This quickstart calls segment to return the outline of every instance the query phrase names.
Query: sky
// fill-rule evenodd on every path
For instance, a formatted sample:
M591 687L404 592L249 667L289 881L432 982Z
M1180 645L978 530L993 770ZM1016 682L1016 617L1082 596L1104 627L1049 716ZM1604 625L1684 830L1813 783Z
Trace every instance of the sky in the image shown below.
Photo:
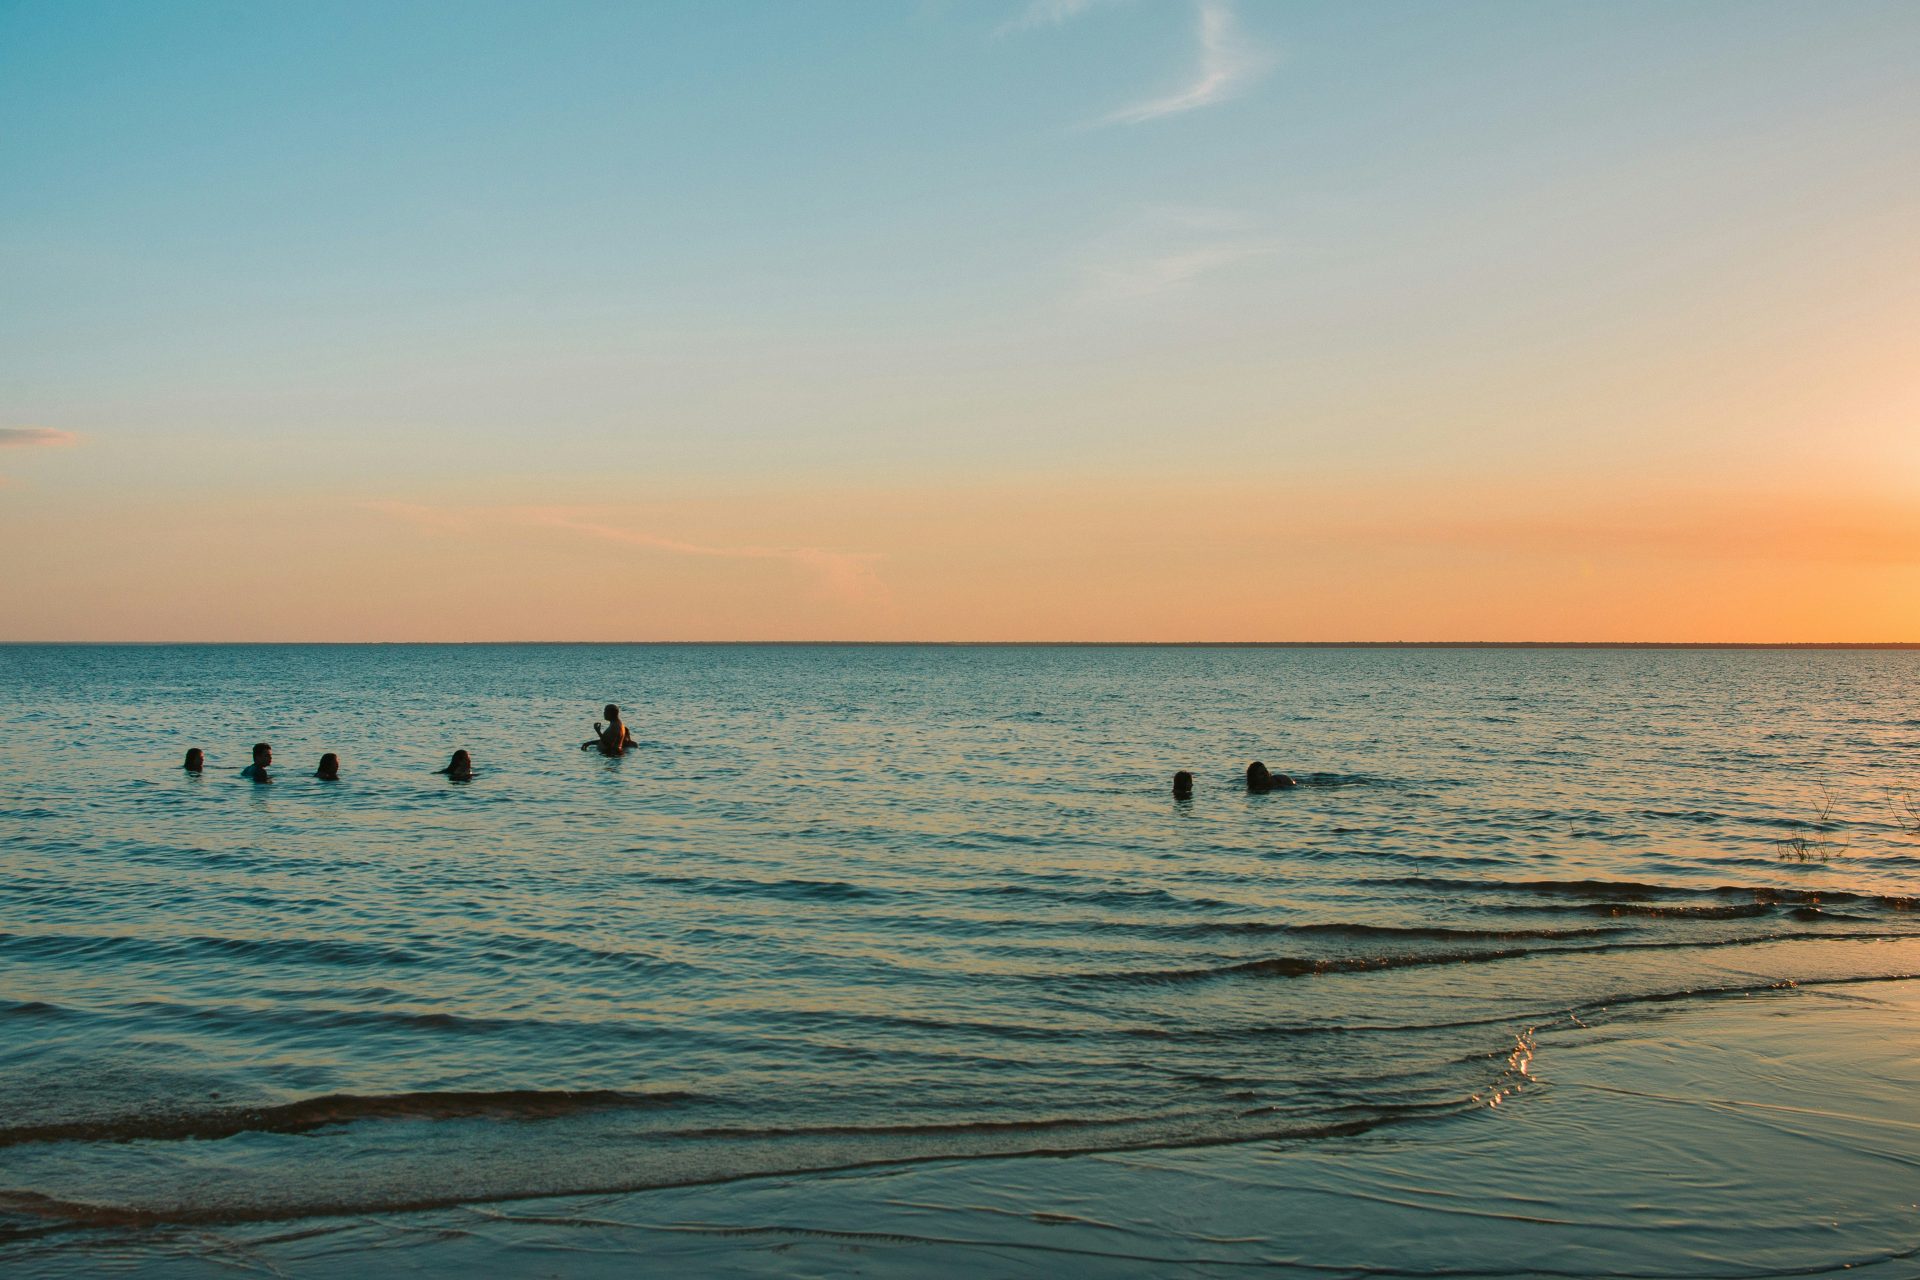
M0 0L0 640L1396 640L1785 642L1920 641L1920 5L1900 0L1285 2L1278 0L836 0L769 4Z

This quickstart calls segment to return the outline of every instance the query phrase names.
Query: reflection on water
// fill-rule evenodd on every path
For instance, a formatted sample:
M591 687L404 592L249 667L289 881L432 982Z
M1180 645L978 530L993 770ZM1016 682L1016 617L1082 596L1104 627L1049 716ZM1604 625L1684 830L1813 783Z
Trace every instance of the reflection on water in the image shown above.
M1912 653L488 646L480 647L0 648L0 826L6 883L0 937L0 1186L19 1232L131 1211L190 1221L627 1188L871 1161L1341 1134L1479 1110L1527 1091L1536 1040L1706 991L1745 992L1914 972L1916 838L1900 829L1896 799L1920 780L1920 656ZM615 761L578 749L606 700L625 705L639 748ZM1841 853L1801 863L1779 849L1817 817L1828 791ZM1292 791L1247 796L1240 771L1254 757L1303 781ZM235 777L255 740L272 742L280 777L271 789ZM478 774L464 787L435 774L456 746L472 750ZM308 777L325 750L345 761L337 784ZM1174 768L1196 774L1191 802L1168 794ZM192 745L210 752L202 777L178 767Z

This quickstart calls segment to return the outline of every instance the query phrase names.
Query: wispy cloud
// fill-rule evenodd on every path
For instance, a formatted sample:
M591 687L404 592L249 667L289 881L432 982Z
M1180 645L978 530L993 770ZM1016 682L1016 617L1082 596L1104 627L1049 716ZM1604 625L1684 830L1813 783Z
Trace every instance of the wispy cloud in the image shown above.
M1090 267L1092 285L1088 292L1098 298L1111 299L1146 296L1170 290L1200 277L1273 252L1275 247L1271 243L1250 241L1199 246L1127 263Z
M1022 11L999 28L1000 34L1041 27L1059 26L1088 11L1097 0L1031 0Z
M49 428L21 427L17 428L0 428L0 448L33 447L57 447L75 444L79 438L75 433Z
M726 559L783 560L794 564L815 575L820 584L832 594L847 599L865 598L880 586L874 568L879 558L877 554L848 552L805 546L709 546L580 518L571 508L522 508L514 513L525 522L566 530L602 540L623 543L681 555Z
M1175 208L1149 211L1127 227L1096 242L1085 265L1084 301L1104 302L1143 297L1177 289L1200 278L1277 252L1282 245L1242 216L1221 210Z
M1102 125L1141 123L1201 108L1224 100L1243 89L1269 65L1267 54L1244 37L1232 7L1224 0L1197 0L1196 12L1199 65L1194 78L1184 87L1172 93L1142 101L1106 115L1095 123Z
M875 567L881 557L873 553L852 552L809 546L719 546L697 543L610 523L596 510L567 507L447 507L392 501L370 501L359 505L434 532L471 535L488 526L546 527L598 540L617 543L675 555L721 559L784 561L800 569L827 595L849 602L865 601L885 594Z

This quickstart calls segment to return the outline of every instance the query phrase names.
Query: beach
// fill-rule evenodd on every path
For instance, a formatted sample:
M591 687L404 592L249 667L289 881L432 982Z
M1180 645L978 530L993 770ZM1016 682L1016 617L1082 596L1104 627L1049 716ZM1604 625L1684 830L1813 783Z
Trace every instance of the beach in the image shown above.
M1920 943L1911 893L1920 840L1900 820L1920 736L1920 667L1913 652L852 646L9 646L0 665L0 725L13 749L0 792L8 894L0 932L0 1263L23 1274L278 1272L598 1274L646 1260L700 1274L1206 1274L1285 1266L1316 1274L1773 1275L1902 1268L1920 1239L1913 1091ZM638 748L617 761L578 748L604 700L625 706ZM256 739L286 762L270 787L237 777ZM1257 757L1302 785L1252 797L1240 772ZM473 750L472 783L433 774L454 746ZM306 777L322 750L341 754L340 783ZM1190 802L1167 793L1174 768L1197 776ZM197 778L178 767L191 745L209 752Z

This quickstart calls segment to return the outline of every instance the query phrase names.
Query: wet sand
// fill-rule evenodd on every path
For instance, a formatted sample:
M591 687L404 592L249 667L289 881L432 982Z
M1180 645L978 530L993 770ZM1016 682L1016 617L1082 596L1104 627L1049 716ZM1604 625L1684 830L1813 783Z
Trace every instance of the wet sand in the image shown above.
M641 1265L668 1275L1227 1275L1276 1266L1327 1275L1743 1276L1913 1273L1920 1236L1920 981L1877 979L1633 1006L1517 1041L1500 1090L1472 1112L1312 1142L1256 1142L1072 1156L935 1161L621 1194L512 1201L432 1211L217 1227L77 1230L56 1226L7 1250L12 1275L70 1276L103 1271L169 1276L228 1274L235 1268L296 1276L359 1275L621 1276Z

